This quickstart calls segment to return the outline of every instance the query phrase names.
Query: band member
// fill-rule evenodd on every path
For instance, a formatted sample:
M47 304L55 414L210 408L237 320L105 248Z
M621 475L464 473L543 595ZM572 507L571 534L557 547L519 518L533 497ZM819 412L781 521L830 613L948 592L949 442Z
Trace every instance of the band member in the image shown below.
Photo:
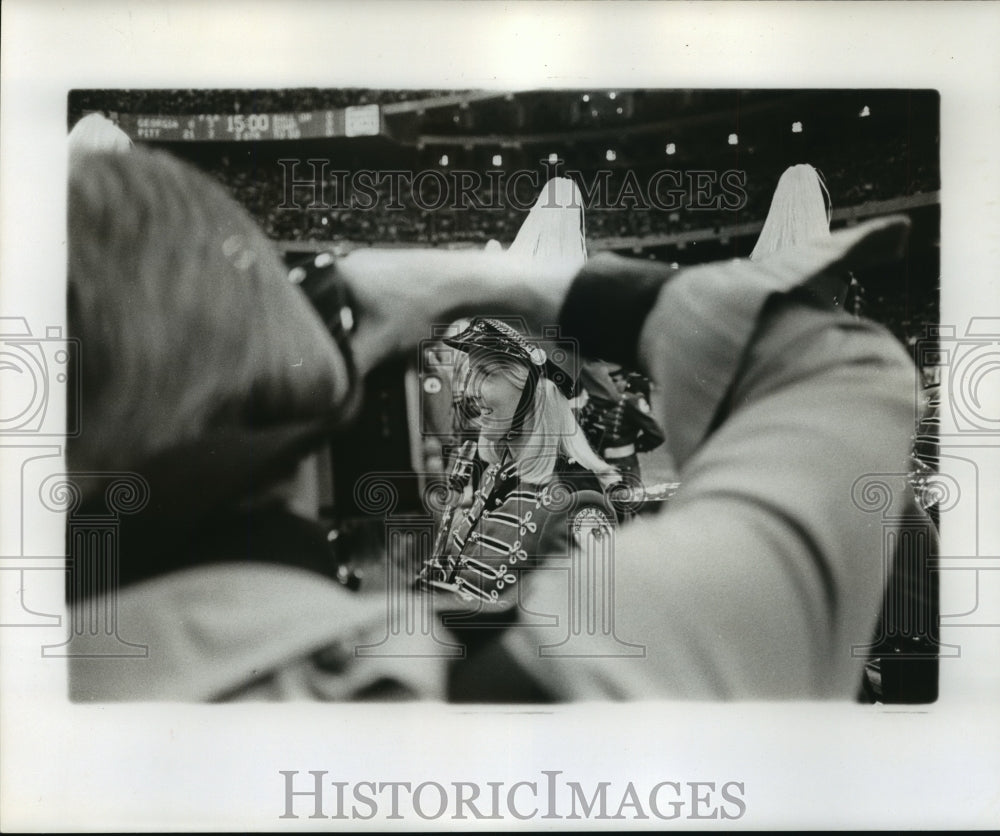
M583 201L579 188L571 178L553 177L546 182L511 244L506 248L495 238L487 242L484 252L504 255L514 260L556 260L572 269L582 268L587 259ZM453 464L465 441L476 438L478 432L464 387L469 378L467 356L461 352L434 350L425 359L425 371L441 382L441 391L424 401L426 410L431 414L425 415L425 426L442 439L446 455L444 460ZM449 330L453 335L470 325L468 318L452 323ZM476 457L473 472L473 486L478 485L482 461ZM450 417L443 414L449 405Z
M619 365L598 361L587 364L582 376L588 395L579 413L580 422L592 446L604 460L615 467L635 486L641 485L641 469L637 453L652 451L664 442L664 433L654 417L647 398L643 392L630 390L630 375Z
M453 523L449 515L439 549L420 577L430 587L450 590L465 599L499 603L511 602L523 570L535 566L543 555L567 555L574 527L584 515L600 526L610 527L615 516L604 490L618 481L618 474L592 451L572 413L568 398L576 385L573 377L550 360L543 346L520 333L507 322L491 318L475 318L465 331L444 340L448 345L468 355L468 377L464 387L478 433L478 458L486 465L470 504Z

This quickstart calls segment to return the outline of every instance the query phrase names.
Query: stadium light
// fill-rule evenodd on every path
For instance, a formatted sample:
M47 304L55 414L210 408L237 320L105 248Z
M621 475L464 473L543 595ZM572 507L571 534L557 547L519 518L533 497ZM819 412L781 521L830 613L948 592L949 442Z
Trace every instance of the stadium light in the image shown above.
M492 164L497 167L502 166L503 162L501 154L495 154L492 158Z
M870 116L870 108L866 105L862 107L862 108L859 114L859 118L865 118Z
M449 165L449 158L447 154L445 154L440 157L439 164L446 167Z
M738 136L735 132L728 135L728 145L738 145Z
M792 123L792 128L791 126L792 133L802 133L803 127L801 121L797 121Z
M610 162L615 161L617 157L616 152L612 149L608 149L606 152L606 160Z

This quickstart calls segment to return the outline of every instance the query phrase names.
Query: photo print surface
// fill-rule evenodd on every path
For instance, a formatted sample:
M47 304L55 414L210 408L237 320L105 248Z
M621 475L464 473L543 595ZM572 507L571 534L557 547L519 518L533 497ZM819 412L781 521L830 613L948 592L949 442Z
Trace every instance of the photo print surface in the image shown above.
M70 171L70 328L82 355L72 384L83 432L70 441L72 504L67 527L70 689L72 700L409 699L483 703L563 703L583 699L832 699L885 704L934 702L941 645L937 629L938 460L940 219L939 96L935 90L593 89L74 89L68 96ZM860 347L877 331L913 364L903 396L914 420L874 427L900 404L875 404L880 379L841 391L822 365L839 350L793 370L821 332L781 335L778 295L834 318L836 332ZM571 311L569 298L540 322L532 292L560 271L609 284ZM359 376L353 346L377 317L409 317L413 333L384 348ZM442 257L444 273L468 271L468 282L419 286ZM709 522L715 535L692 545L690 528ZM392 300L391 271L413 296ZM794 374L816 377L795 402ZM650 347L656 329L670 329L672 341ZM789 386L788 404L764 396ZM773 346L756 331L776 330Z

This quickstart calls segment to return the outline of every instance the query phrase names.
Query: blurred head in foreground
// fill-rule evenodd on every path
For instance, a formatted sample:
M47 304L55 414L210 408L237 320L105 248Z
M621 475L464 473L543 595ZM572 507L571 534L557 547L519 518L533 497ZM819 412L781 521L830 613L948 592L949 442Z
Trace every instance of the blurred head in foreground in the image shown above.
M78 153L70 163L68 206L68 319L72 336L80 341L78 384L82 433L68 444L68 458L73 471L142 470L153 459L186 468L191 491L213 467L226 467L218 444L196 458L189 451L207 438L227 436L241 452L233 459L262 465L285 454L277 448L301 445L332 412L345 387L344 365L331 338L301 291L290 283L278 254L245 211L219 185L191 167L163 153L137 149L129 153Z

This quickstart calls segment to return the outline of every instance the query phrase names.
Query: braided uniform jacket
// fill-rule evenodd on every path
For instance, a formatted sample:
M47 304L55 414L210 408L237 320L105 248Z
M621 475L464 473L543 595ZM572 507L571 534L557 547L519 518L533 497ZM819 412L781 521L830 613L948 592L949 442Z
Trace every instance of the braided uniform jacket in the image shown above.
M484 475L472 505L453 527L448 542L448 557L460 566L455 579L457 594L464 599L496 603L516 601L517 589L527 571L547 561L569 558L571 544L595 533L610 531L615 518L613 510L594 475L577 464L560 460L555 479L547 485L539 486L518 481L514 472L515 464L491 466Z

